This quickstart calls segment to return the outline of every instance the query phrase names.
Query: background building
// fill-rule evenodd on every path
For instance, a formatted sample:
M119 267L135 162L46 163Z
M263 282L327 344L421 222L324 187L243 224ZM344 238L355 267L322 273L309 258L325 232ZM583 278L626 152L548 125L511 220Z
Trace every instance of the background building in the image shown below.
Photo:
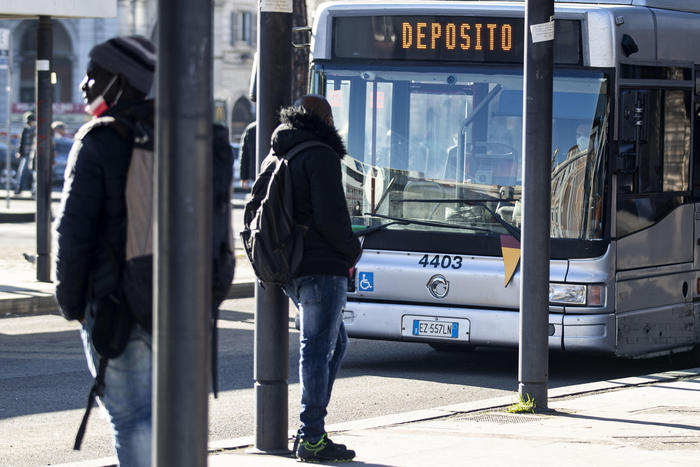
M140 34L155 40L157 35L157 0L118 0L118 17L106 19L53 19L53 55L52 70L55 74L53 118L66 122L70 134L89 118L83 111L84 104L79 87L87 64L89 51L96 44L118 34ZM236 141L245 126L255 118L255 106L248 98L250 74L252 69L257 35L257 0L215 0L213 53L214 57L214 95L218 119L226 121L231 129L232 140ZM20 20L0 20L0 27L11 30L11 46L10 115L11 133L16 136L22 130L22 113L34 108L36 41L37 19ZM0 70L0 139L4 140L7 117L7 93L3 92L7 85L7 75L4 70Z
M82 97L78 87L86 69L88 52L92 46L118 33L118 20L114 19L54 19L53 24L53 51L54 112L54 118L65 121L71 133L87 119L83 109ZM11 30L11 42L10 63L11 67L10 86L10 120L13 134L21 132L23 111L34 109L35 91L35 74L37 23L37 19L0 20L0 27ZM4 135L6 126L7 92L0 92L0 126ZM0 90L6 91L7 81L7 73L0 69Z

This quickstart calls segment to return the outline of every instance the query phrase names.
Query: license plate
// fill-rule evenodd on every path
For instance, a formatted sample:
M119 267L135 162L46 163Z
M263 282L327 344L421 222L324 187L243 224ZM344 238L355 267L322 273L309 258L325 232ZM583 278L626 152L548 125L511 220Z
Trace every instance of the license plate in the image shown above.
M457 339L459 335L459 323L450 321L430 321L413 319L412 334L415 336L427 336L449 338Z
M418 339L424 339L425 342L436 340L452 340L466 343L470 342L470 320L466 318L460 318L448 316L441 317L421 315L403 315L401 321L401 335L407 338Z

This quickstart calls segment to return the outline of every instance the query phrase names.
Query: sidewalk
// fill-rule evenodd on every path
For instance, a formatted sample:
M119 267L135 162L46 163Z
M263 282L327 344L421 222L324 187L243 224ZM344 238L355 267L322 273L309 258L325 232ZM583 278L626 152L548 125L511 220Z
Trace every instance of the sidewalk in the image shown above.
M36 207L36 203L26 191L19 195L11 194L10 207L7 207L6 190L0 190L0 281L0 316L33 313L57 313L56 304L53 296L54 284L37 281L34 266L24 258L23 253L29 253L33 255L36 250L36 237L34 231L31 238L24 238L21 245L11 232L11 227L20 228L20 223L25 225L24 231L31 230L30 222L33 226ZM229 298L253 297L255 276L238 241L235 249L236 267L234 280L229 292ZM236 194L232 202L234 209L234 232L238 227L237 218L242 218L243 200L244 194ZM60 197L60 192L52 192L52 211L57 212Z
M585 467L626 466L700 466L700 368L553 389L549 391L548 410L543 413L527 414L510 414L504 409L515 401L516 395L333 425L327 427L334 441L346 444L357 452L355 460L344 465L413 467L452 466L525 466L542 467L581 466ZM210 442L208 464L213 467L234 466L269 466L300 465L290 456L256 454L252 448L254 437ZM116 458L112 457L62 465L62 467L95 467L116 464Z
M347 445L357 452L357 458L349 465L418 467L439 466L644 466L700 466L700 368L555 389L549 391L549 410L544 413L530 414L509 414L504 409L514 402L514 396L400 414L327 427L334 433L333 440ZM291 458L251 454L242 445L239 449L227 451L226 441L210 446L209 466L266 466L291 465L297 461Z

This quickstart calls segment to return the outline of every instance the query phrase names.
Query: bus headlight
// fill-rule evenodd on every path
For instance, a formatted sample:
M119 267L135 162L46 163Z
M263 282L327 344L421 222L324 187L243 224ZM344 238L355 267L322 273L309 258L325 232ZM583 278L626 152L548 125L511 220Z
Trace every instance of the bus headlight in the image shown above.
M593 284L591 285L577 284L549 283L549 300L550 304L563 305L596 306L602 306L605 301L605 289L604 285Z

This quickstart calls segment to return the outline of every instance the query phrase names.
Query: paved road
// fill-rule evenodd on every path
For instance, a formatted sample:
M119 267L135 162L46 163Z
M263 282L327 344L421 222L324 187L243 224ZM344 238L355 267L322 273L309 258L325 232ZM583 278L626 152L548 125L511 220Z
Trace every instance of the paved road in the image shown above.
M82 452L71 451L73 438L81 417L91 381L85 366L76 325L54 314L0 319L0 423L0 465L22 466L55 464L114 455L108 426L98 411L93 411ZM440 353L423 344L353 340L330 406L328 422L334 423L514 394L517 388L517 353L513 350L479 350L468 353ZM220 324L220 397L210 400L210 439L214 441L253 434L254 413L253 376L253 298L225 301ZM687 361L662 359L625 361L599 357L553 354L550 363L550 387L554 387L649 373L669 368L685 368L691 365ZM297 334L290 318L289 428L295 428L299 394L296 360L298 355Z

